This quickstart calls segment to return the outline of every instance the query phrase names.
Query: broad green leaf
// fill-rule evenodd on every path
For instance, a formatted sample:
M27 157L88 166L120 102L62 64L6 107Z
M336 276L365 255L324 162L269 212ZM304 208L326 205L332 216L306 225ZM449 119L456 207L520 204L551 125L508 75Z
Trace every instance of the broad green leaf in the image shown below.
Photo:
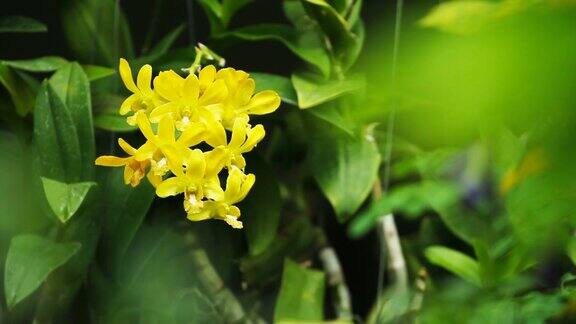
M95 148L90 88L88 78L81 67L78 63L70 63L61 68L50 78L49 82L65 105L70 113L76 130L80 148L82 174L80 179L85 180L89 180L93 178L95 154Z
M225 33L220 37L230 37L250 41L261 41L272 40L281 42L283 44L296 55L303 60L316 68L325 76L329 75L330 71L330 59L319 34L312 31L305 33L299 31L289 26L278 24L261 24L241 28Z
M10 244L6 261L5 270L4 286L7 305L11 308L35 291L54 270L68 261L79 250L81 245L78 243L56 243L36 235L24 234L13 238Z
M138 186L134 188L124 183L122 170L108 170L101 200L106 201L102 220L102 249L106 256L112 267L116 267L120 264L122 259L141 224L147 212L153 201L155 194L154 188L145 180Z
M86 196L91 188L97 184L94 182L85 182L69 184L42 177L42 181L45 195L51 208L54 213L62 223L66 223L71 217L75 215L77 211L84 201Z
M344 80L335 80L323 81L310 75L292 74L292 82L298 98L298 106L302 109L310 108L331 100L346 94L360 90L365 86L365 82L363 78L359 76L355 76L343 79Z
M482 285L480 270L478 263L472 258L458 251L441 246L430 246L424 252L425 256L431 263L441 267L470 282L478 286Z
M374 227L378 218L387 214L399 212L408 217L416 217L422 214L426 210L431 208L431 201L437 206L448 206L452 205L458 201L459 195L458 188L451 183L445 183L426 181L426 182L396 187L391 190L379 200L374 203L365 211L356 216L349 227L349 235L356 238L364 235Z
M9 67L2 63L0 63L0 82L7 90L14 104L17 113L21 116L26 116L33 108L35 95L32 89L26 81L18 74Z
M257 174L257 180L254 187L244 201L240 205L242 212L242 218L248 242L249 251L251 255L257 255L263 252L270 244L276 236L279 223L282 204L278 182L274 170L262 157L254 156L248 162L248 167L251 173Z
M272 90L276 91L284 102L293 105L297 105L297 100L295 91L289 78L283 76L266 73L250 73L250 76L255 80L256 86L256 92L266 90Z
M80 61L92 64L98 64L106 66L116 66L119 57L132 57L133 53L132 42L128 24L124 15L118 2L113 0L66 0L63 5L63 24L66 38L70 48L75 55Z
M474 0L468 1L452 1L444 2L438 5L420 21L421 26L436 28L443 31L459 34L465 34L475 32L496 18L500 7L500 2Z
M348 109L354 108L353 103L347 101L340 100L323 103L313 109L305 110L309 113L321 119L326 121L339 128L347 133L352 136L354 131L355 126L353 120L349 117Z
M322 128L315 129L308 152L307 163L312 175L332 205L340 222L342 222L355 213L368 196L375 181L380 163L380 156L374 143L363 137L353 137L327 125ZM321 126L320 122L316 122L317 126Z
M170 32L163 38L144 56L137 59L134 65L138 66L139 65L148 64L154 62L166 54L170 49L174 43L182 33L185 29L185 25L181 24Z
M31 33L46 32L47 30L46 25L32 18L21 16L4 16L0 18L0 33Z
M117 72L113 69L106 67L94 65L82 65L83 70L87 77L88 81L95 81L112 75L116 73Z
M11 67L15 69L22 70L30 72L38 72L42 73L55 71L65 65L68 61L62 57L54 56L45 56L32 59L22 60L3 60L1 63L7 66Z
M60 181L69 182L77 182L81 180L82 168L82 161L79 143L75 124L72 115L50 84L45 81L40 88L37 96L34 117L34 140L38 157L38 162L40 169L40 175Z
M295 320L293 321L320 321L324 319L324 313L325 276L323 272L304 268L286 258L282 275L282 281L274 312L274 322Z

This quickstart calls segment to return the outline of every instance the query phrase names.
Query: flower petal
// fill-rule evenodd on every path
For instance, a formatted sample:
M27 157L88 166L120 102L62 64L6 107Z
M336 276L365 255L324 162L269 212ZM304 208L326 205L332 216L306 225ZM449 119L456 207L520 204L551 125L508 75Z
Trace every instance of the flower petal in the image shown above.
M150 90L151 88L152 74L152 68L149 64L145 64L147 65L142 66L138 74L137 79L137 84L140 91L146 90Z
M139 95L135 94L133 94L123 101L119 110L119 114L121 115L125 115L132 110L132 107L136 101L140 98Z
M200 88L199 87L199 83L198 79L195 74L191 74L186 77L183 87L183 92L182 96L186 102L186 104L191 106L195 106L198 100Z
M216 104L224 100L228 95L228 90L224 81L222 80L217 80L208 86L200 99L199 104L202 105L209 105Z
M185 191L186 187L184 186L182 181L176 177L170 177L161 182L156 188L156 195L159 197L164 198L169 196L173 196L181 193Z
M164 143L175 143L175 127L173 118L169 115L167 115L163 117L158 125L158 138L159 136L161 142Z
M116 167L123 166L127 164L130 158L124 158L113 156L99 156L95 161L95 165L104 166Z
M198 144L203 140L205 129L206 129L204 125L199 123L195 123L187 127L185 131L181 133L177 141L178 144L188 147L194 146Z
M251 151L264 137L265 135L265 130L263 126L259 124L252 128L248 130L247 135L246 141L240 146L240 152L243 153Z
M258 93L253 96L250 100L248 104L244 107L248 112L250 114L261 115L270 113L276 110L280 106L281 100L279 96L276 92L270 90L266 90Z
M123 82L127 89L134 93L140 92L139 91L134 82L132 74L131 69L128 62L124 58L120 58L119 66L119 70L121 78Z
M231 138L230 143L229 141L228 147L232 149L239 149L246 139L246 137L248 126L247 121L243 119L236 119L234 122Z
M172 70L160 72L158 76L154 78L154 89L159 95L165 99L170 101L174 101L179 99L181 94L180 92L184 83L184 78L183 78Z
M118 141L119 146L128 154L131 155L135 155L137 151L137 150L124 140L125 139L119 138Z
M150 121L154 123L158 123L165 115L176 113L177 108L177 104L173 102L169 102L169 103L164 104L153 109L149 116Z
M234 103L235 107L242 107L246 105L250 100L254 92L255 88L255 83L253 79L245 79L238 82L238 87L234 96Z
M199 85L201 90L204 91L213 83L216 75L216 69L213 65L209 65L207 66L206 66L200 71L199 76Z
M151 127L150 120L149 122L148 118L145 113L143 113L139 112L138 114L137 112L137 124L140 130L145 137L148 141L154 142L156 141L156 137Z

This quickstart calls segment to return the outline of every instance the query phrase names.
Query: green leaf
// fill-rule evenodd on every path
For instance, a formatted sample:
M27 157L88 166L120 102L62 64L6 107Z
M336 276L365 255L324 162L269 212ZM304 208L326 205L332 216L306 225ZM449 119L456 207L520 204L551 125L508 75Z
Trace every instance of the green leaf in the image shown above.
M21 16L4 16L0 18L0 33L31 33L46 32L47 30L46 25L32 18Z
M50 84L45 81L40 88L37 97L34 116L34 142L36 146L36 151L38 155L39 170L41 175L55 180L67 182L77 182L81 180L81 173L82 161L79 142L74 121L70 112Z
M355 127L354 123L349 116L348 110L353 103L341 100L337 100L321 104L313 109L305 110L309 113L321 119L330 123L335 126L344 131L351 136L353 136L354 129Z
M454 1L444 2L438 5L419 22L422 26L436 28L443 31L458 34L466 34L478 31L484 26L496 18L498 18L497 14L500 8L500 3L491 1L469 0L471 1Z
M3 63L0 63L0 82L7 90L14 104L17 113L21 116L26 116L33 108L35 95L33 90L21 76Z
M95 154L95 147L90 89L89 81L81 66L77 63L70 63L61 68L50 78L49 82L65 105L70 114L76 130L79 143L81 149L80 153L81 159L81 166L82 171L80 179L85 180L89 180L93 178Z
M6 261L4 285L7 305L11 308L35 291L50 274L56 269L67 262L80 248L80 243L56 243L35 235L25 234L14 237L11 241Z
M252 190L240 206L242 213L245 231L247 236L248 244L250 255L257 255L263 252L275 238L280 220L280 213L282 205L278 181L274 171L270 165L261 157L257 156L252 156L248 163L250 172L257 175L257 180Z
M136 66L140 65L147 64L154 62L166 54L175 42L185 29L185 25L181 24L165 36L152 48L148 54L142 57L138 58L134 64Z
M307 162L311 173L334 208L339 221L343 222L350 216L355 213L368 196L375 181L380 163L380 155L374 143L363 137L358 136L352 137L332 127L314 129L315 135L312 139L311 147L309 148ZM318 128L321 123L315 123Z
M474 284L478 286L482 284L479 265L474 259L458 251L441 246L430 246L424 252L425 256L431 263L441 267Z
M300 32L289 26L278 24L261 24L240 28L226 33L220 36L226 38L230 37L250 41L259 41L272 40L280 42L283 44L296 55L303 60L316 68L325 76L329 75L330 71L330 59L319 34L312 31L306 33Z
M305 109L313 107L334 99L346 94L360 90L365 87L365 80L359 76L354 76L341 80L335 80L323 81L310 75L292 74L292 82L298 98L298 105L301 109Z
M227 29L230 22L234 15L241 9L254 0L222 0L221 2L217 0L197 0L208 16L211 27L211 34L215 35L224 31Z
M155 197L155 189L146 181L134 188L124 183L122 170L107 170L108 174L102 196L103 201L106 201L102 219L102 250L106 255L108 260L114 269L122 262L121 261L147 213Z
M22 70L30 72L37 72L42 73L55 71L65 65L68 61L62 57L54 56L45 56L32 59L24 60L3 60L1 64L11 67L15 69Z
M93 65L82 65L83 70L87 77L88 81L92 82L109 76L115 74L116 72L115 70L110 68L101 66Z
M48 202L51 208L54 213L62 223L66 223L71 217L75 215L77 211L84 201L87 194L92 187L97 184L94 182L86 182L69 184L42 177L43 188Z
M260 73L254 72L249 75L255 80L256 86L256 92L266 90L272 90L276 91L284 102L293 105L297 105L297 100L295 91L291 81L289 78L283 76L266 73Z
M117 114L110 114L104 113L106 114L100 114L95 117L94 121L94 125L98 128L109 131L116 132L130 132L134 131L138 129L136 126L132 126L127 123L125 117Z
M274 322L287 321L320 321L324 319L324 314L325 274L320 271L310 269L306 269L286 258L282 276L282 281L278 298L275 306L274 317Z
M117 2L112 0L66 0L63 5L63 24L66 38L70 48L74 54L80 61L92 64L98 64L106 66L115 66L119 57L133 57L132 41L128 25L125 16Z
M411 217L416 217L420 215L427 209L431 208L431 201L437 206L447 206L452 205L458 201L459 196L459 192L457 187L451 183L445 183L426 181L422 183L412 184L396 187L373 204L365 211L355 217L349 228L349 232L350 236L356 238L364 235L373 228L376 222L379 217L387 214L400 212L405 216Z

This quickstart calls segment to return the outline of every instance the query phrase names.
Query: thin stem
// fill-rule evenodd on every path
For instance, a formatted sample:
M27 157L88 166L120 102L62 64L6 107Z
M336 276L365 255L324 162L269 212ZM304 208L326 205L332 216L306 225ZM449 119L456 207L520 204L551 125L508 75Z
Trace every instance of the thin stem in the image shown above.
M319 252L319 258L328 277L328 284L335 292L334 305L338 320L353 320L353 314L351 302L351 296L347 285L346 284L345 279L339 259L333 247L329 246L324 246Z

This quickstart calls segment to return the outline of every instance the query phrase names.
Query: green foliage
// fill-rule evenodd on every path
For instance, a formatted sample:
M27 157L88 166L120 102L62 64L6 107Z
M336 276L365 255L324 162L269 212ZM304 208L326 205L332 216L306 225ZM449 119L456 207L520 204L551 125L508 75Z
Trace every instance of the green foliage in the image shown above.
M275 322L280 322L293 320L310 321L319 321L324 319L323 310L323 302L325 290L324 283L325 282L324 273L314 270L303 268L289 259L286 259L282 276L282 282L278 298L275 309L274 318Z
M48 31L46 25L32 18L23 16L2 16L0 19L0 33L40 33Z
M256 72L250 74L256 83L256 91L260 91L268 89L272 89L276 91L280 96L283 102L293 105L297 105L297 100L296 93L290 79L282 76L266 73L262 73Z
M342 80L335 80L324 82L321 80L313 80L308 76L296 74L291 76L298 99L298 105L301 109L305 109L316 106L348 93L357 91L363 88L364 82L362 78L357 76L353 76Z
M51 208L54 213L62 223L66 223L75 214L82 204L86 196L91 188L97 184L93 182L87 182L68 184L42 177L42 182L46 198Z
M39 89L36 104L34 116L34 137L40 171L41 175L54 180L66 182L76 182L81 180L81 169L86 167L82 162L78 134L71 113L50 84L46 80Z
M373 142L364 136L352 137L332 127L317 121L318 128L312 140L307 159L307 163L313 176L328 199L336 212L339 221L343 222L355 213L368 196L375 181L380 163L380 156Z
M0 65L0 83L2 83L9 93L16 109L16 112L21 116L25 116L33 109L34 101L33 89L31 87L21 75L2 62Z
M80 244L76 243L56 243L39 236L29 234L25 234L13 238L11 242L6 260L4 285L7 303L8 307L11 308L35 291L55 269L61 266L69 260L80 249Z
M274 171L270 165L262 158L256 158L249 161L250 165L254 168L253 173L258 175L257 181L254 187L248 196L241 204L241 209L244 211L246 227L246 233L250 255L257 255L263 252L271 243L275 237L279 225L282 202L280 194L279 185Z
M83 62L101 64L107 66L116 66L118 57L131 57L134 55L132 46L132 41L130 31L124 15L120 8L115 1L109 0L66 0L63 5L62 10L63 24L66 38L71 49L78 59Z
M442 267L449 271L474 284L479 286L482 284L480 270L478 263L470 257L458 251L448 248L440 246L430 246L424 252L425 256L431 263Z

